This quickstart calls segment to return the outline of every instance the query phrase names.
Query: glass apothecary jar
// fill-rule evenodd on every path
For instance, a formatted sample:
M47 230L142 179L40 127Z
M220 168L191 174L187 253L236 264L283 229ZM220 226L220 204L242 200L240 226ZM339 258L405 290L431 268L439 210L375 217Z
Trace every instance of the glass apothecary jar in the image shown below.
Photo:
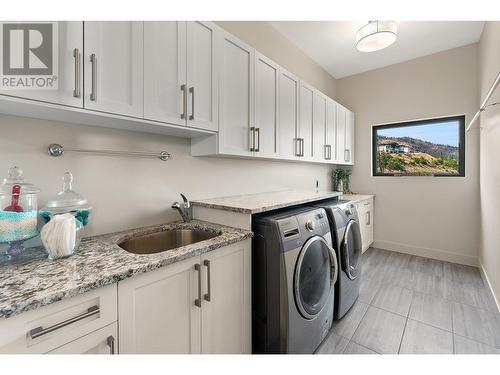
M23 242L38 235L37 224L37 201L40 190L34 185L24 181L23 172L19 167L15 166L9 169L8 174L0 186L0 243L4 243L8 244L6 255L10 257L14 257L20 255L24 249Z
M84 226L88 224L91 208L86 198L72 190L73 177L70 172L66 172L63 177L63 189L52 199L47 202L47 205L40 210L40 215L45 223L41 231L41 239L44 247L48 254L48 259L57 259L67 257L73 255L78 249L82 236Z

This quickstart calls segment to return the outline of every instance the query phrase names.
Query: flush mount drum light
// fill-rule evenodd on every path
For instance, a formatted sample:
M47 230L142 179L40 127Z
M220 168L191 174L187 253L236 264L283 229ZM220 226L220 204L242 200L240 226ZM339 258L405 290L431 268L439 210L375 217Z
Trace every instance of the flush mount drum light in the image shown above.
M359 29L356 34L356 48L362 52L371 52L383 49L394 43L397 37L397 27L395 21L371 21Z

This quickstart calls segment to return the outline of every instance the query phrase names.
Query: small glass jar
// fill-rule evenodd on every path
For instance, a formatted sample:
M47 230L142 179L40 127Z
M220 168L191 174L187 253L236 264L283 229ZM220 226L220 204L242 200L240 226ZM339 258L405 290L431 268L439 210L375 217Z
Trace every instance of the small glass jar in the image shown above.
M8 175L0 186L0 243L8 243L6 255L10 257L14 257L20 255L24 249L23 242L38 235L37 224L37 200L40 190L32 184L25 182L22 170L16 166L9 168Z
M45 223L41 231L41 239L44 247L48 254L48 259L57 259L67 257L73 255L78 249L82 236L84 227L88 222L91 209L87 201L84 197L72 190L73 175L69 172L66 172L63 177L63 190L57 194L54 198L48 201L46 206L40 210L40 215Z

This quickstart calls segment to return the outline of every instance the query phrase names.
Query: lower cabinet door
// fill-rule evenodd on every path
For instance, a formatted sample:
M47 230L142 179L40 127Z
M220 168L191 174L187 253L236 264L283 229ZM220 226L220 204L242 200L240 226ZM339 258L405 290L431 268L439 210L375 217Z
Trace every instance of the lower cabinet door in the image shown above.
M250 240L246 240L202 255L203 283L203 299L201 312L202 316L202 354L226 354L251 353L251 249Z
M119 283L118 287L119 327L119 345L121 354L171 354L200 353L200 315L201 309L194 304L199 292L198 284L201 280L201 267L195 265L199 264L200 257L194 257L157 270L138 275Z
M118 354L117 328L117 324L116 322L109 325L62 346L47 353L48 354Z

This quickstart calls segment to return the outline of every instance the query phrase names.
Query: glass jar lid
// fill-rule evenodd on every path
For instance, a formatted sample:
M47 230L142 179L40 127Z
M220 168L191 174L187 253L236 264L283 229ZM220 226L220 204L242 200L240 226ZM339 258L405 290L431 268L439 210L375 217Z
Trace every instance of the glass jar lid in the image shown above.
M22 169L16 166L14 166L8 169L8 176L4 178L2 183L0 186L0 195L11 195L13 186L18 185L20 186L20 191L19 195L28 194L36 194L40 192L40 189L34 185L25 181L24 178Z
M91 209L86 198L72 190L73 175L69 172L65 172L63 176L63 190L57 194L54 198L48 201L46 207L42 210L51 212L56 213L60 213L81 210L89 210Z

